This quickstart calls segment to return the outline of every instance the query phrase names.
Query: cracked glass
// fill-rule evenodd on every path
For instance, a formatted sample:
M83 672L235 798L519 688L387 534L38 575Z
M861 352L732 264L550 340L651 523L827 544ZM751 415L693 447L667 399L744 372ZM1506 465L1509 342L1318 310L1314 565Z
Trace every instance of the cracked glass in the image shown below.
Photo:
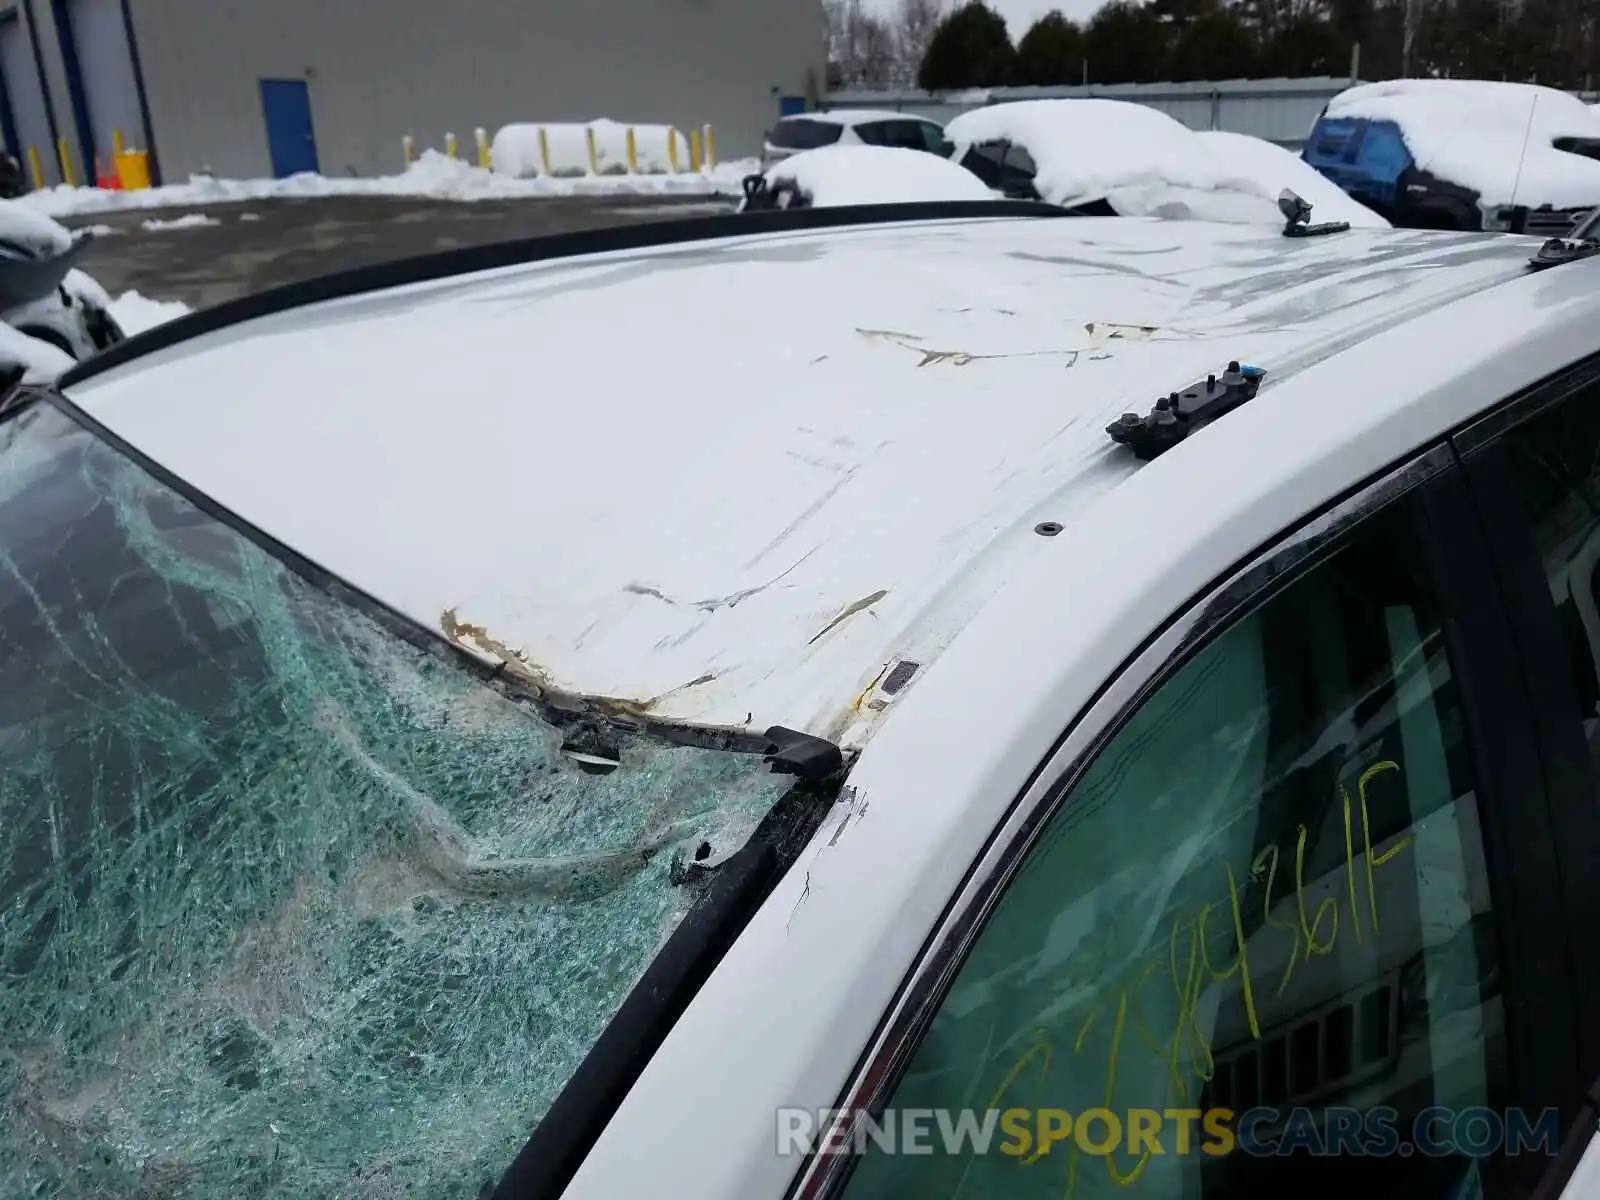
M474 1197L504 1170L678 921L690 900L668 877L678 852L722 854L741 845L788 784L753 756L624 740L615 772L589 775L561 755L555 730L442 655L420 649L305 581L254 543L202 512L54 408L41 403L0 422L0 1198L99 1195L158 1197Z

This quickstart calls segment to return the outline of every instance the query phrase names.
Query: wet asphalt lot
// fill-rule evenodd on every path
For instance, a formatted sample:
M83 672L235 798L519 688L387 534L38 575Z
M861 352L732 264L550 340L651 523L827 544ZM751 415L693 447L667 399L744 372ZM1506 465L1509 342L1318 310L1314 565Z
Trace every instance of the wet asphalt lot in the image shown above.
M81 265L114 295L131 289L157 300L181 300L197 308L334 271L443 250L524 237L733 211L736 203L731 197L649 197L565 198L456 202L384 197L345 197L265 200L172 209L89 214L61 219L70 228L102 229ZM172 219L202 212L218 223L209 226L156 230L142 228L144 221Z

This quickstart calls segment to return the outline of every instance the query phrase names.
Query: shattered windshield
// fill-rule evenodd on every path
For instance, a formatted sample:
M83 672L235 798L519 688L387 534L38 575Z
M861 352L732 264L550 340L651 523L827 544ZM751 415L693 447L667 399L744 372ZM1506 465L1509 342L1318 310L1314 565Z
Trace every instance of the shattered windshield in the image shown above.
M623 740L618 770L591 775L562 755L555 730L445 657L418 648L303 580L251 541L200 511L48 404L0 420L0 1197L472 1197L504 1171L688 906L668 874L678 847L720 854L741 844L787 785L759 757Z

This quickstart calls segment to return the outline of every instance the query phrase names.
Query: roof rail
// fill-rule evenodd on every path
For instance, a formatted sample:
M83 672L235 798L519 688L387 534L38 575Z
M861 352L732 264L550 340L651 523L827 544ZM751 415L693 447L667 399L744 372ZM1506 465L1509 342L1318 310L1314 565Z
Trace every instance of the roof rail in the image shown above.
M61 376L57 386L66 388L134 360L233 325L317 303L498 268L571 257L764 234L888 224L1021 217L1070 218L1073 214L1056 206L1027 200L942 201L776 210L658 221L538 236L438 252L333 273L277 287L194 312L129 339L82 362Z

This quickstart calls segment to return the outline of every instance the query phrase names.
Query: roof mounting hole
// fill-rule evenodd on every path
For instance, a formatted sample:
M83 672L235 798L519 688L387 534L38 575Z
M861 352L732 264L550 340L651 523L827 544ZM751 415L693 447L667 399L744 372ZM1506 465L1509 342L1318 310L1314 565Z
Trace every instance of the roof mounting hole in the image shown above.
M1059 522L1051 521L1046 521L1038 523L1034 528L1034 531L1041 536L1050 537L1056 536L1062 532L1063 527Z

